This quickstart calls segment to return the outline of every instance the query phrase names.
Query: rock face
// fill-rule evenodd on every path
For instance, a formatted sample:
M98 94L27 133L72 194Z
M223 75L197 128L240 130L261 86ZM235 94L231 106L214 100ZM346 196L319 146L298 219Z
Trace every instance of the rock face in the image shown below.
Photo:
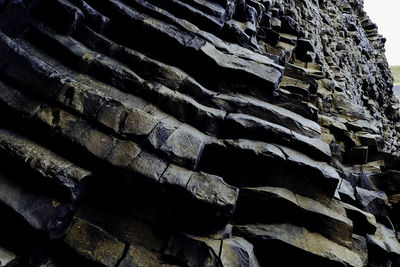
M400 149L400 120L398 99L392 94L393 81L384 53L385 40L363 10L362 0L93 0L0 0L0 202L0 266L294 266L400 266Z

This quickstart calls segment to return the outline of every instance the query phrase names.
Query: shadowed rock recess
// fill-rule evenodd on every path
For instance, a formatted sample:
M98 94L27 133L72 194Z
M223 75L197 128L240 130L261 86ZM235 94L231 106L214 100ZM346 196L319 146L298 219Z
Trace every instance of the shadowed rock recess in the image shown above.
M363 10L363 0L0 0L0 253L0 266L286 266L400 266L400 133L399 103L392 91L393 80L384 53L385 40Z

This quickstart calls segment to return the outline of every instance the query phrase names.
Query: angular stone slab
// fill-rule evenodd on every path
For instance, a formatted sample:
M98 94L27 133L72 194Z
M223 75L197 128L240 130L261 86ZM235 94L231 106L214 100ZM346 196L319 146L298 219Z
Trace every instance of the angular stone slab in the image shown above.
M363 210L367 212L371 213L376 216L383 216L383 217L388 215L390 210L390 205L388 201L388 199L385 193L384 192L376 191L369 190L358 187L356 187L356 194L357 198L362 206Z
M225 214L233 213L236 203L238 197L239 189L235 187L229 185L225 183L221 177L216 176L201 172L195 172L191 177L188 182L186 186L188 191L191 192L194 198L213 205L223 210Z
M16 182L16 178L7 173L0 171L0 201L20 215L34 228L42 231L54 238L56 238L60 236L68 225L72 211L72 205L60 202L47 196L32 190Z
M201 157L203 149L206 144L208 137L203 134L197 130L186 125L182 125L172 133L161 147L160 149L164 152L171 158L176 158L176 162L181 162L181 166L192 166L196 168Z
M367 212L361 210L353 206L346 203L343 203L348 218L353 221L354 231L354 233L361 235L370 234L374 234L377 228L377 224L375 216Z
M221 241L203 237L198 237L183 233L179 233L171 236L168 242L166 250L164 252L166 255L174 257L178 259L185 264L189 266L217 266L219 263L218 254L219 256L220 245Z
M255 248L256 254L259 258L261 264L275 264L283 266L289 266L301 262L306 262L311 266L348 266L361 267L362 263L360 257L355 253L345 247L341 246L319 234L311 232L304 228L288 224L257 225L239 225L234 227L234 234L245 238L255 244ZM286 251L288 257L282 257L281 251Z
M271 66L260 64L254 64L255 62L248 61L233 55L226 54L217 49L215 46L207 42L205 45L201 47L201 51L223 69L226 69L233 72L237 72L237 75L244 75L240 73L242 73L251 76L255 79L257 78L264 82L267 88L274 90L278 85L282 77L282 72L283 68L277 65ZM264 93L267 94L267 92Z
M222 240L222 250L220 254L222 256L220 257L223 267L233 266L243 266L256 267L260 266L259 262L254 253L254 248L252 244L243 238L235 236L227 239Z
M310 137L319 137L321 133L321 128L317 123L289 110L281 107L258 99L254 97L238 94L230 95L218 94L211 99L217 104L230 112L247 114L275 124L278 124L284 127L292 130L300 134Z
M200 237L182 233L172 235L169 241L165 253L167 255L175 257L189 266L222 266L226 267L235 266L243 266L256 267L260 266L254 252L252 244L240 237L235 236L224 240L218 240L206 237Z
M41 108L41 104L33 99L22 94L18 91L9 87L5 87L4 100L9 99L10 95L13 95L14 102L3 101L5 105L12 105L11 108L25 116L29 115L45 126L43 130L50 131L57 135L60 138L65 138L70 141L74 145L86 151L93 159L107 162L132 174L128 179L133 179L138 177L144 177L146 183L152 183L156 186L169 165L169 163L154 154L141 150L135 143L128 141L123 141L109 134L104 133L86 121L58 108L45 107ZM225 183L221 177L215 176L200 172L195 172L190 178L186 185L181 188L195 200L214 208L213 213L227 220L233 213L238 194L238 189ZM21 104L26 102L36 103L38 105L32 108L36 111L33 115L29 110L24 113L24 106ZM174 180L181 180L180 173ZM184 173L190 172L189 170L182 168ZM127 167L130 158L133 160ZM1 91L0 96L1 101L3 96ZM182 179L186 179L185 175ZM134 183L138 181L130 181Z
M16 266L17 264L17 256L11 252L1 247L0 248L0 267L9 267Z
M312 169L315 171L321 174L325 178L332 181L332 182L336 180L338 182L340 181L340 177L338 173L335 169L325 162L321 161L317 161L307 156L292 149L283 146L277 145L282 151L285 155L287 159L287 161L292 162L296 164L302 166L306 166L304 167Z
M236 215L236 220L240 223L280 223L289 222L296 225L304 227L312 231L317 232L331 240L343 246L351 247L353 227L352 222L347 218L333 211L320 203L319 202L292 192L284 188L270 187L258 187L256 188L241 188Z
M105 266L110 267L115 267L123 255L125 244L121 242L100 228L82 219L75 217L63 241L71 247L74 251L90 260Z
M336 202L331 198L335 194L340 178L336 170L325 162L316 161L305 155L297 151L279 145L257 141L244 139L224 139L206 146L203 153L203 161L200 162L200 167L205 169L207 172L216 174L224 177L230 184L243 187L266 186L285 187L292 191L316 200L328 206Z
M14 133L0 127L0 149L9 154L21 162L24 162L32 171L40 174L41 176L60 187L69 194L72 202L74 202L79 196L84 185L89 177L92 173L59 156L46 148L20 135Z
M365 237L354 234L353 235L353 242L352 251L359 255L360 258L362 262L362 266L367 266L368 262L368 252L367 241Z
M164 262L161 259L161 254L160 254L139 246L130 245L127 253L123 260L121 262L119 266L121 267L142 266L149 266L160 267L165 266ZM177 267L179 265L167 265L172 267L175 266Z
M15 1L0 1L1 5L0 4L1 9L0 20L0 30L7 34L9 36L13 38L20 37L24 33L27 28L29 24L29 17L24 2L19 0Z
M389 170L379 174L368 176L368 179L375 190L379 190L384 192L389 196L391 195L400 193L400 171L394 170Z
M368 244L373 245L371 246L377 247L388 254L392 254L393 253L399 255L400 255L400 244L397 239L396 234L393 230L379 223L377 225L377 230L375 234L373 235L367 235L367 240Z
M324 160L331 157L331 152L328 144L324 143L320 138L311 138L297 133L277 124L271 123L252 116L241 114L235 114L231 113L226 118L226 123L230 125L233 128L229 130L232 136L242 138L246 136L262 141L273 142L292 147L292 148L302 150L311 157Z
M173 90L156 82L148 82L140 77L128 67L112 58L93 51L84 46L73 38L56 33L41 24L35 24L35 31L33 35L43 35L44 38L55 47L59 49L58 54L68 54L75 65L80 66L80 70L125 92L139 95L148 99L160 106L164 109L185 122L192 124L208 133L214 133L218 132L218 123L225 117L225 112L201 104L191 97ZM135 134L140 135L148 133L155 127L155 122L148 115L135 112L129 115L124 130L129 134ZM145 124L137 129L131 126L135 124L139 119ZM196 114L195 118L188 114ZM32 57L27 60L32 60Z

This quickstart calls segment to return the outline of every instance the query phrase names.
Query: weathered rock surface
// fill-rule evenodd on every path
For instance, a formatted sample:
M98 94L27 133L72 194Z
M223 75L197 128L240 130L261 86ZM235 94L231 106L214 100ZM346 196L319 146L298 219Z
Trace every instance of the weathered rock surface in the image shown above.
M12 253L3 248L0 247L0 266L3 267L9 267L14 266L16 265L17 257Z
M237 216L240 223L281 223L290 221L297 225L306 227L312 231L317 232L325 236L341 245L351 247L351 237L353 229L352 222L348 219L340 214L338 214L320 203L316 201L302 196L283 188L271 187L260 187L256 188L241 188L241 196L238 201Z
M393 81L384 53L385 39L364 11L362 0L307 0L301 1L261 0L0 0L0 258L0 266L328 266L400 266L400 122L399 103L392 90Z
M115 266L123 255L125 244L121 242L101 229L79 218L74 218L69 229L68 230L66 235L64 241L67 244L78 253L89 259L106 266Z
M261 255L262 250L270 252L262 256L261 262L266 265L270 263L275 266L287 266L296 263L297 260L307 260L310 265L315 266L363 266L359 256L348 249L333 242L316 233L310 232L304 228L287 224L271 224L269 225L250 225L238 226L234 230L234 234L242 236L254 242ZM287 249L289 255L283 258L277 255L281 249Z

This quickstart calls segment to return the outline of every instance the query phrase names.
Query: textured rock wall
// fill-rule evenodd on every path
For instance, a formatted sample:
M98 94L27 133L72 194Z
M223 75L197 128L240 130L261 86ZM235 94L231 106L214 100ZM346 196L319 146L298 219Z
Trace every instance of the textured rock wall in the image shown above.
M363 10L360 0L13 0L0 0L0 159L0 266L293 266L400 266L400 245L398 241L400 189L398 101L391 90L393 82L384 53L385 40Z

